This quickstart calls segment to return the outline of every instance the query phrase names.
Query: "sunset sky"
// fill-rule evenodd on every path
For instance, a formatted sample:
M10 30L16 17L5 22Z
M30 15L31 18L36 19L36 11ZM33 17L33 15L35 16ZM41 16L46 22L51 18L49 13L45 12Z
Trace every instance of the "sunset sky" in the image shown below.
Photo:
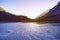
M55 6L60 0L0 0L0 6L2 7L7 11L14 14L19 15L24 15L30 18L35 18L36 17L45 11Z

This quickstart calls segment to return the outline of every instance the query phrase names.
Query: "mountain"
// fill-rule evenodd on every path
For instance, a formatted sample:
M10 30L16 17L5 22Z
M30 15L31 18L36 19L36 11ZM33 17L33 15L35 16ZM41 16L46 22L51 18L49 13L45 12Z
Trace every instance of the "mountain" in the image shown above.
M21 15L18 16L5 11L1 6L0 9L0 22L31 22L33 20L25 16Z
M5 9L4 9L1 7L0 6L0 11L5 11Z
M51 9L50 9L46 11L42 14L38 16L38 17L34 19L36 22L41 22L54 23L60 23L60 1L58 4Z

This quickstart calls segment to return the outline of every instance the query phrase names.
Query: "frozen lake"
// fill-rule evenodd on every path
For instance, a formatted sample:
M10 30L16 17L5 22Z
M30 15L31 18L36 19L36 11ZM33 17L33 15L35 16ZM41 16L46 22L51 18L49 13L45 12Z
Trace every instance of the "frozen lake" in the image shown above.
M56 23L50 23L52 24L46 23L48 24L43 24L29 23L0 23L0 40L60 40L60 24Z

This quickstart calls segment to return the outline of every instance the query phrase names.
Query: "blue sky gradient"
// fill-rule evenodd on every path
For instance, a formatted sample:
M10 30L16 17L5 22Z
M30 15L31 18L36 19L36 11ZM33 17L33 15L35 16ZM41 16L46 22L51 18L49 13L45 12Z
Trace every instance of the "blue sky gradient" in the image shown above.
M7 10L7 11L17 15L23 15L27 16L31 18L35 18L36 17L45 11L55 6L60 0L0 0L0 6Z

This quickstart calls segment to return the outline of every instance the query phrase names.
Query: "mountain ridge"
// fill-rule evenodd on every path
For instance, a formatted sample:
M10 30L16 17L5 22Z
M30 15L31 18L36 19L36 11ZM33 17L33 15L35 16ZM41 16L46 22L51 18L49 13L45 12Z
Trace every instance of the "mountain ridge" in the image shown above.
M31 22L33 20L31 19L26 16L20 15L18 16L8 12L1 7L0 8L0 22Z
M53 23L60 23L60 1L58 4L51 9L49 9L49 12L43 14L45 14L46 15L38 16L35 20L36 22L40 22Z
M20 15L19 16L12 14L8 12L5 12L7 11L2 8L0 8L1 12L0 10L0 22L37 22L42 23L40 22L45 23L60 23L60 1L57 5L50 9L48 9L48 10L44 12L40 15L34 19L31 19L26 16Z

